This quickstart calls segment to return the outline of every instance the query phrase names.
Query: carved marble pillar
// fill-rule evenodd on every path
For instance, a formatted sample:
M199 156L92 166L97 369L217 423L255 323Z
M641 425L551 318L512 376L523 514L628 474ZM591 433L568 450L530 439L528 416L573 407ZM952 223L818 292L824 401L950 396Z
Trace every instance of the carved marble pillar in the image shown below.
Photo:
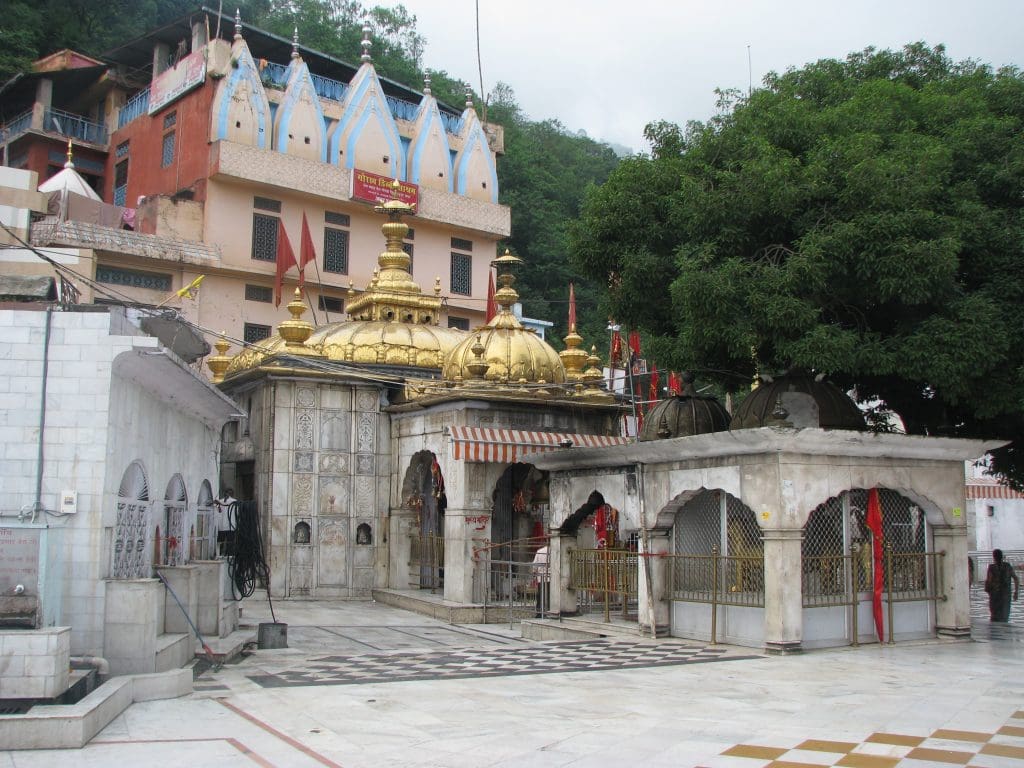
M563 534L556 529L550 531L548 560L551 571L550 576L550 610L553 615L572 616L578 614L578 607L576 590L570 588L570 579L571 573L569 552L576 548L577 541L576 536Z
M777 528L764 530L764 626L765 650L769 653L782 654L802 652L802 599L801 562L802 528Z
M640 550L638 584L638 614L641 631L650 637L651 627L652 607L655 633L657 637L668 636L670 629L670 612L669 575L668 570L670 561L664 557L670 550L670 530L658 529L647 532L646 552L643 539L640 540ZM650 581L650 589L648 589L648 577Z
M934 550L946 553L937 562L937 577L945 598L936 602L936 630L940 636L969 639L971 627L968 564L968 546L966 525L956 526L933 526Z

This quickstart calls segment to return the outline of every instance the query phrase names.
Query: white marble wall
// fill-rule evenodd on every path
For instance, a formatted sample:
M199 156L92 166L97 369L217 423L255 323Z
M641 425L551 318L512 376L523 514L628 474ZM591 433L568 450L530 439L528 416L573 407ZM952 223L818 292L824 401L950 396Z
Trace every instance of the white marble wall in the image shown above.
M68 689L70 649L70 629L66 627L54 627L35 631L19 630L0 630L0 699L43 699L57 697Z

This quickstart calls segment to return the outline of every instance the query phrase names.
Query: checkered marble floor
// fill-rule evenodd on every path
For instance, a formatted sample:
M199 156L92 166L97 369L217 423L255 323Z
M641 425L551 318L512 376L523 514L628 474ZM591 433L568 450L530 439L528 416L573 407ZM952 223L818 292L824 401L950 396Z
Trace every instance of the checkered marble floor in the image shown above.
M453 649L425 652L322 657L307 660L295 668L247 675L248 679L264 687L327 686L437 679L447 679L622 669L687 664L753 657L735 655L722 648L667 641L653 642L602 639L598 640L552 644L538 644L518 648Z
M791 746L756 744L742 744L731 747L713 760L705 763L699 768L822 768L828 766L844 766L852 768L919 768L930 766L965 766L969 768L1024 768L1024 711L1018 711L994 733L942 729L925 736L890 733L873 733L861 742L806 740Z

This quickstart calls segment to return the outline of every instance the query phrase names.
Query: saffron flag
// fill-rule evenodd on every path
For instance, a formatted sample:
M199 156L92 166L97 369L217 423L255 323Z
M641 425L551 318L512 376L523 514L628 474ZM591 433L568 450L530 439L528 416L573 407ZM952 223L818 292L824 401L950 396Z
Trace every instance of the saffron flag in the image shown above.
M279 225L276 258L276 274L274 288L274 303L275 307L279 307L282 292L283 278L286 272L293 266L297 266L294 253L283 225Z
M873 591L872 606L877 635L880 643L884 642L884 631L882 605L882 596L884 576L883 569L883 528L878 488L871 488L868 493L866 524L872 534Z
M569 332L573 334L576 330L576 304L574 290L574 284L570 281L569 292L569 311L568 318Z
M680 374L675 371L670 371L668 381L668 392L670 396L680 395L682 392L682 382Z
M660 381L656 364L652 359L649 387L648 398L649 401L655 401L660 400Z
M489 277L487 297L485 323L489 323L497 314L497 307L495 299L495 288L493 271L489 270Z
M205 277L205 275L199 275L188 285L180 289L176 293L176 295L183 298L194 299L195 297L195 293L198 292L201 283Z
M304 269L306 264L316 259L315 249L309 228L305 212L303 212L300 245L300 252L298 264L299 272L299 287L302 288L304 284Z

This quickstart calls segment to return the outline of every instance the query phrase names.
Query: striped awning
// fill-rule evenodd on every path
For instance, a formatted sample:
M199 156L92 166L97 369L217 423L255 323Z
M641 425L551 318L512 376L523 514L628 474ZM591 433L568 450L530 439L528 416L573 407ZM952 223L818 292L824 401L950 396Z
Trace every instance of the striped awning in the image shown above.
M569 442L574 447L603 447L631 443L632 437L608 436L474 427L450 426L454 458L472 462L513 463L528 455L568 447Z
M975 478L971 478L966 485L966 499L1024 499L1024 494L994 480Z

